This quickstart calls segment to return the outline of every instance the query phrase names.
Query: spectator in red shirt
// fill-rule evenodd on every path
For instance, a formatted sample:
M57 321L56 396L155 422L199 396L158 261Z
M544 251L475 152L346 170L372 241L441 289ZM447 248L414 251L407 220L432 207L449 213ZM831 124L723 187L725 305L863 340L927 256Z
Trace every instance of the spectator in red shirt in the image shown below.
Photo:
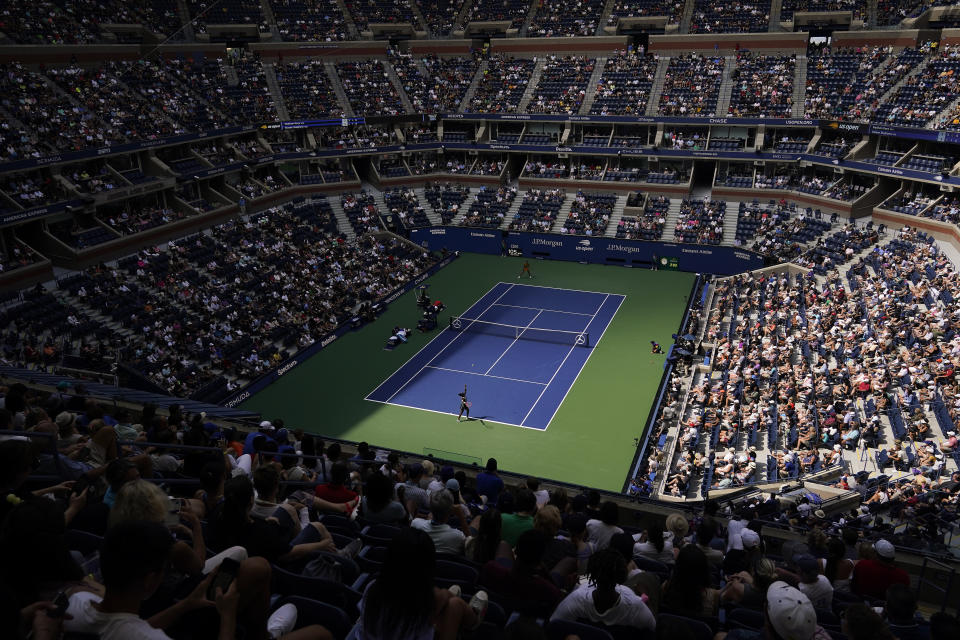
M342 463L335 463L331 469L329 482L318 485L315 489L315 493L317 497L332 503L339 504L355 502L358 498L358 494L344 486L349 474L347 467Z
M881 600L885 599L887 590L892 584L901 584L909 586L909 577L906 571L894 565L895 551L893 544L886 540L881 539L874 544L877 560L867 559L861 560L855 565L852 580L852 591L859 595Z

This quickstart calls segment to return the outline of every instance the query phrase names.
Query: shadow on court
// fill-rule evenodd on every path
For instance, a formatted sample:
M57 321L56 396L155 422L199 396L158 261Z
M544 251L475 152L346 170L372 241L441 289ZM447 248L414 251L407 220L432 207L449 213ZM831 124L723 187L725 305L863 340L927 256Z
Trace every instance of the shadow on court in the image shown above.
M491 416L486 415L484 416L468 417L465 422L472 422L479 421L481 425L482 425L488 429L493 429L493 425L489 425L484 421L485 417L487 419L491 418Z

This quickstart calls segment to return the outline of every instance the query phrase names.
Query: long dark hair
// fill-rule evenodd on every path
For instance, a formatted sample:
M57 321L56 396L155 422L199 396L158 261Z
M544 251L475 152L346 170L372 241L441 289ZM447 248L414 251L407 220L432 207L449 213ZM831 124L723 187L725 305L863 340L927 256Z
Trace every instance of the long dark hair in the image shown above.
M81 580L84 574L70 553L65 536L66 530L62 508L51 500L29 497L11 509L0 528L0 584L5 584L11 588L18 599L16 604L18 609L39 600L44 584Z
M377 472L370 475L366 482L365 495L365 505L370 513L376 513L387 507L393 499L393 490L394 484L393 480L381 473Z
M367 635L384 640L402 640L409 637L419 637L423 629L430 628L434 609L435 545L425 532L408 527L402 529L389 544L380 574L367 590L363 610L363 627Z
M217 545L221 550L235 545L247 523L247 516L254 493L253 483L245 476L238 476L231 479L224 484L224 499L215 518L211 524Z
M664 604L688 613L698 614L702 610L704 590L711 586L711 573L707 558L703 551L695 545L686 545L681 548L676 560L674 570L668 582L664 595Z
M621 553L615 549L607 547L591 555L588 561L588 571L590 583L594 585L599 592L608 593L614 590L618 584L623 583L627 577L627 562Z
M833 583L837 577L837 572L840 562L846 557L846 546L840 538L835 537L831 537L828 541L826 546L828 554L824 571L825 576Z
M647 536L647 541L655 547L658 553L663 552L665 543L663 535L664 533L663 528L657 521L648 526L646 530Z
M301 440L301 451L304 456L312 456L316 455L316 444L313 436L309 434L304 434ZM308 467L313 468L316 464L316 460L311 459L304 462Z
M501 539L502 520L500 512L495 508L490 508L481 515L478 525L478 532L473 549L472 561L482 564L494 559Z

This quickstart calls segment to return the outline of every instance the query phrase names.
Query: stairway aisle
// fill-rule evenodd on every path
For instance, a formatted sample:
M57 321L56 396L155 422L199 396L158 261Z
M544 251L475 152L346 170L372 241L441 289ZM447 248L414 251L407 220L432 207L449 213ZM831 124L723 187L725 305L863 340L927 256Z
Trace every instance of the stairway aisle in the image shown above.
M805 110L805 101L807 77L807 71L808 59L805 54L797 55L792 98L793 102L791 115L795 118L799 118L803 117Z
M674 234L674 230L679 220L681 208L682 198L671 198L670 203L665 220L663 236L665 241L673 241Z
M573 203L575 199L575 195L568 194L565 198L563 204L559 210L556 218L548 231L554 233L558 233L563 227L570 214Z
M348 241L353 242L356 238L356 234L351 224L342 207L339 197L333 197L328 199L329 204L336 219L339 231L345 235Z
M529 81L518 107L518 112L522 113L526 112L528 106L535 95L536 89L542 76L543 70L546 61L544 57L539 57L536 62Z
M343 116L350 117L356 116L343 87L337 72L334 61L325 61L324 68L338 101L344 112Z
M608 57L597 57L595 63L595 67L588 81L584 98L578 113L582 115L589 114L595 100L597 91L597 87L603 73Z
M432 225L442 225L442 219L440 215L433 207L425 195L425 189L422 187L416 187L414 192L423 209L426 216Z
M477 89L487 70L489 64L487 60L482 60L479 65L476 72L457 110L458 113L468 112L469 108Z
M180 18L182 26L181 32L187 42L192 42L196 41L195 32L190 18L190 14L186 0L175 0L177 8L177 13ZM168 37L174 34L166 34Z
M651 87L645 112L646 116L656 116L659 109L659 104L668 67L669 67L670 57L665 55L658 60L658 64Z
M714 115L717 117L723 117L727 115L732 96L733 86L733 73L736 67L736 55L727 55L725 59L721 85L719 90L717 102Z
M506 213L503 222L499 228L502 230L507 230L513 221L515 216L523 202L523 197L525 192L518 192Z
M768 32L779 32L781 29L780 23L781 19L782 4L782 0L772 0L769 15Z
M393 65L388 60L382 60L381 62L386 74L398 95L405 110L409 114L413 114L414 110L413 106L403 87L402 83Z
M264 62L263 67L267 85L277 111L278 118L282 121L290 120L289 112L286 106L276 74L274 63Z
M727 200L727 204L725 214L723 226L723 240L721 244L727 246L733 246L735 238L740 201Z
M604 235L605 237L612 238L616 237L617 230L624 213L628 197L627 195L621 194L617 196L617 200L613 208L610 220Z

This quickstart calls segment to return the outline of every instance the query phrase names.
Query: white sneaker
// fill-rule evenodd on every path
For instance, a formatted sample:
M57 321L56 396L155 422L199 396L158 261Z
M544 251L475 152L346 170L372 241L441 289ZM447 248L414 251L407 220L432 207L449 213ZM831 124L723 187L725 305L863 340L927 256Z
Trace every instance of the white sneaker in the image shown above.
M339 556L353 559L362 548L363 544L362 539L358 538L352 541L345 547L336 551Z
M296 606L292 602L282 606L272 613L269 618L267 624L267 628L270 638L278 639L284 635L293 631L296 624L298 613Z
M451 596L460 598L462 591L460 585L454 584L447 589L453 595Z
M488 594L484 591L480 590L471 599L469 605L474 611L478 618L477 622L474 628L478 627L483 621L488 608L489 600Z

